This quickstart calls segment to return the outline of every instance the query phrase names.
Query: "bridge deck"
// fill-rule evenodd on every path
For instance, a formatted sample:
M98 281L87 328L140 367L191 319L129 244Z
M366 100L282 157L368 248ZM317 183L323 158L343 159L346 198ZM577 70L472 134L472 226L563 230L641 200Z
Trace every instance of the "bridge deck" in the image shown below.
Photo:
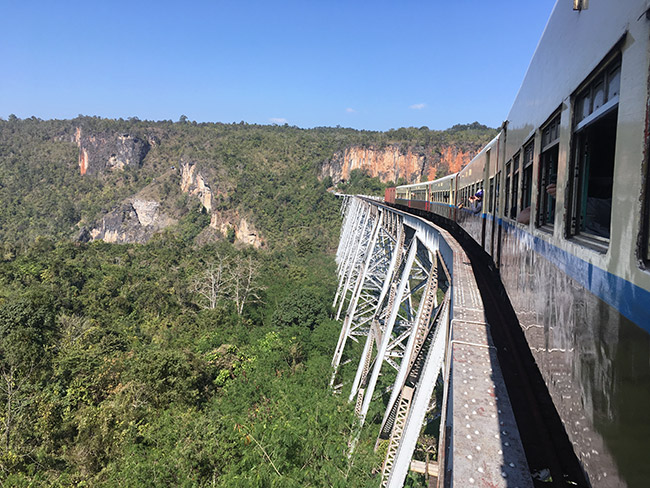
M435 226L453 250L453 308L448 345L448 391L447 398L445 467L443 477L451 476L451 480L445 480L445 486L525 487L533 486L529 469L491 335L483 304L469 258L455 239L443 229Z

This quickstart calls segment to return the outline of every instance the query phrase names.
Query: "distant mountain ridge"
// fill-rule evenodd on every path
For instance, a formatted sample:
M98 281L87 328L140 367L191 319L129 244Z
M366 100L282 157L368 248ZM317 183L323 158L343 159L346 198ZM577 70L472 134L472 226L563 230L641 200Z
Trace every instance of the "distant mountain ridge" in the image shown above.
M384 182L401 180L413 183L459 170L497 131L477 123L457 126L440 132L423 127L377 132L338 128L301 129L296 127L240 124L198 124L189 122L118 120L84 117L69 120L11 119L0 121L0 237L6 246L45 236L116 242L146 242L157 233L168 230L182 232L184 223L205 216L200 239L230 239L245 245L276 247L285 240L307 242L332 239L325 230L333 226L328 208L334 204L324 187L348 180L351 170L360 169ZM314 232L313 225L324 230Z

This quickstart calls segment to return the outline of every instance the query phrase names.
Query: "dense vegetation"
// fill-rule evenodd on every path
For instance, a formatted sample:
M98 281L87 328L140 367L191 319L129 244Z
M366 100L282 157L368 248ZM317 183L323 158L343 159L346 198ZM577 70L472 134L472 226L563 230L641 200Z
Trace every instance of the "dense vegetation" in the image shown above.
M194 290L195 281L205 279L205 270L216 256L233 257L238 252L228 243L198 248L169 234L144 245L77 244L40 239L18 257L1 265L0 356L2 415L0 466L4 486L67 486L85 482L88 486L303 486L366 486L371 472L369 464L377 463L368 444L361 444L353 463L346 456L346 440L352 425L351 408L327 389L329 362L339 326L327 318L327 306L333 289L331 261L320 255L245 252L259 267L259 299L248 304L240 316L232 301L220 301L211 309Z
M328 389L330 360L340 326L328 317L336 282L332 253L340 224L337 201L316 178L318 164L349 144L428 144L434 139L476 140L487 137L483 127L469 126L445 133L413 128L381 133L325 128L306 130L292 127L128 121L82 117L71 121L0 120L0 486L367 486L378 483L377 471L382 455L373 452L375 431L363 431L353 458L347 456L353 421L352 406ZM179 221L144 245L75 242L77 233L129 196L145 191ZM218 193L217 211L247 213L262 231L268 245L262 251L233 245L228 238L206 239L210 216L179 189L178 176L169 168L184 160L199 163ZM141 168L83 177L79 174L73 135L77 127L95 133L129 133L155 140ZM382 183L353 172L346 191L381 191Z

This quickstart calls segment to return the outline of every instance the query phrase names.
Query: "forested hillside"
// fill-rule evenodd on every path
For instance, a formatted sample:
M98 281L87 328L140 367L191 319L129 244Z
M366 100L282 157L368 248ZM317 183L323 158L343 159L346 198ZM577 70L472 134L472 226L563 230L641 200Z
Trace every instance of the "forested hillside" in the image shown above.
M332 180L318 180L323 165L350 146L404 145L412 150L440 138L478 147L494 135L492 130L470 125L444 133L419 129L381 133L335 128L300 129L295 127L236 124L196 124L183 119L177 123L83 117L62 121L0 120L0 454L0 486L265 486L288 487L319 486L361 487L375 484L381 455L373 452L376 434L370 421L351 459L347 454L353 424L353 407L328 389L330 361L340 326L329 318L336 285L333 255L340 226L337 200L327 189ZM385 184L357 170L346 184L348 190L381 192Z

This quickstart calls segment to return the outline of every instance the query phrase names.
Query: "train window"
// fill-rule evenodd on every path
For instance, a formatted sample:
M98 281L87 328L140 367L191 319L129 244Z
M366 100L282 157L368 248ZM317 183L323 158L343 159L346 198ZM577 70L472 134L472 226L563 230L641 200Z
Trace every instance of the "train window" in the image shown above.
M493 212L494 205L494 178L490 178L489 181L489 193L488 208L488 212L491 213Z
M557 177L559 145L559 133L560 115L556 114L546 126L542 128L542 151L540 155L540 166L538 192L538 210L536 222L538 226L553 227L555 215L555 204L556 200L555 196Z
M507 161L505 168L505 175L506 179L505 184L505 203L504 208L505 210L504 215L507 219L509 216L510 191L511 183L511 175L512 161Z
M613 183L618 106L618 96L620 84L620 57L611 63L583 88L577 97L577 110L574 114L574 145L570 187L570 207L568 229L568 236L582 236L597 247L608 246L610 234Z
M519 184L519 171L520 153L517 153L513 158L513 168L512 191L512 195L510 213L510 218L515 219L517 215L517 203Z
M522 182L522 192L520 210L523 210L531 205L532 185L533 164L534 142L533 140L524 147Z
M500 183L501 173L500 171L496 173L495 180L495 191L494 195L495 207L495 215L497 215L499 211L499 203Z

